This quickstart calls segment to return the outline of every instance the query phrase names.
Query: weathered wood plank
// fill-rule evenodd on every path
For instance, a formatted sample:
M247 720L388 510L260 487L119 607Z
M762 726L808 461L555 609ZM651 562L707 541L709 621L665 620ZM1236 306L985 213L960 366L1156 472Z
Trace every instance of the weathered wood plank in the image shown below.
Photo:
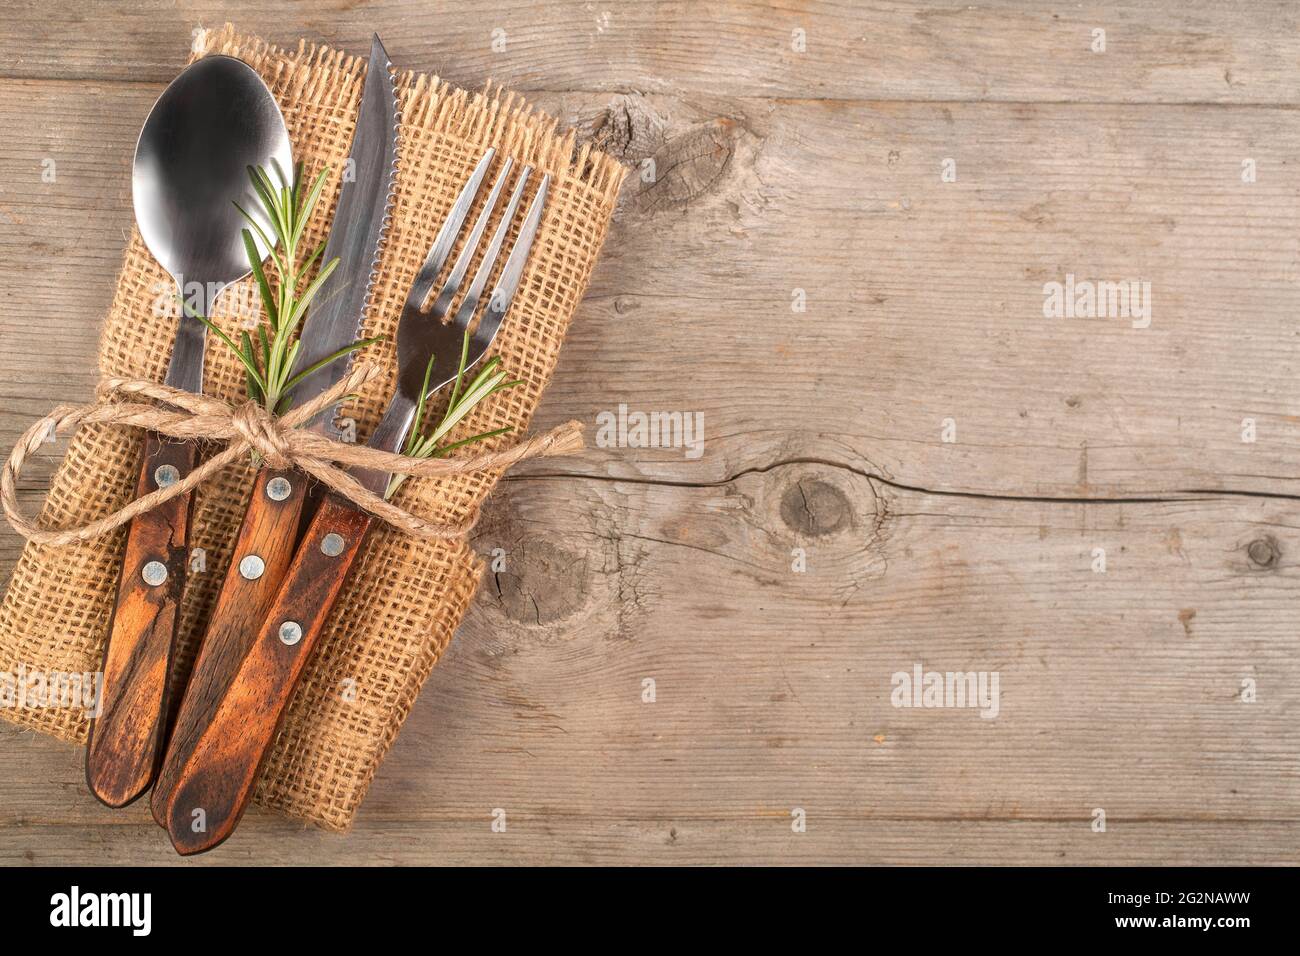
M590 471L594 459L608 476L713 482L781 460L852 460L871 473L914 487L1014 496L1137 497L1202 489L1300 494L1295 385L1300 348L1293 326L1300 304L1300 114L1290 110L917 104L859 105L591 96L543 98L566 119L594 131L633 162L656 160L656 180L630 184L614 233L566 350L550 408L588 422L625 401L633 408L702 412L708 449L703 458L597 450L583 462L546 462L547 470ZM22 82L0 85L27 109L0 108L0 123L17 131L15 157L0 160L13 227L0 236L0 297L23 304L0 315L0 340L13 344L7 387L22 398L0 408L0 434L13 434L51 401L84 397L95 339L89 327L103 309L131 211L125 185L135 125L97 117L146 111L152 91L122 89L121 110L77 102L66 88ZM1151 327L1135 329L1127 318L1043 318L1044 284L1082 279L1150 282ZM39 156L56 146L71 168L53 184L40 183ZM79 115L53 143L40 117ZM90 224L81 211L93 197L113 197ZM1255 160L1258 180L1242 183L1242 160ZM957 182L940 180L944 159L956 161ZM1256 442L1241 441L1245 419L1256 421ZM804 290L807 312L792 313L794 290ZM956 443L941 441L945 419L954 421Z
M1300 124L1294 111L968 105L818 106L727 102L671 104L651 98L624 100L632 142L674 173L628 194L621 226L565 360L583 374L557 389L558 413L593 420L597 410L626 400L633 408L703 410L709 450L697 465L646 454L609 456L606 473L623 477L720 479L782 459L856 460L864 470L916 487L1019 496L1120 497L1205 489L1295 493L1296 312L1300 309ZM1044 319L1044 285L1069 277L1151 283L1151 327L1134 329L1131 318ZM1245 159L1268 171L1269 181L1241 182ZM957 182L941 182L944 160L955 161ZM956 444L941 442L944 420L955 422ZM1246 418L1256 421L1256 442L1241 441ZM806 296L806 313L792 312L798 289ZM673 160L696 155L685 174ZM556 462L555 471L590 467Z
M505 0L464 4L446 0L361 5L347 0L296 6L265 0L185 0L164 4L136 1L88 6L75 0L10 0L6 29L0 32L0 74L9 77L165 81L183 64L190 32L195 26L220 27L226 20L279 44L295 44L303 36L357 52L366 51L372 31L378 31L401 67L436 72L461 85L478 85L488 76L517 89L604 92L718 93L812 99L848 99L1262 103L1295 103L1294 65L1300 58L1300 14L1285 0L1257 0L1244 9L1210 0L1185 0L1176 4L1129 4L1116 1L1050 6L1023 0L843 3L683 2L590 3L574 0L522 5ZM1097 29L1105 30L1105 52L1093 52ZM794 30L804 30L804 51L796 52Z
M381 770L352 836L338 839L254 811L229 844L196 862L773 862L1300 863L1300 684L1290 610L1297 601L1298 507L1300 488L1294 407L1300 272L1300 115L1294 110L1298 13L1288 4L1087 5L1053 12L1030 4L721 5L711 17L677 4L543 4L316 6L121 3L102 20L71 4L19 0L0 32L0 443L56 403L89 397L96 334L130 223L129 164L138 126L155 95L183 63L189 26L232 18L281 42L305 34L359 50L376 27L399 62L478 87L487 75L520 89L652 177L632 180L537 426L618 409L703 413L704 456L673 449L602 448L521 468L490 503L475 546L505 553ZM23 771L0 778L0 863L176 862L144 806L108 812L86 793L78 750L0 724L0 754ZM1150 281L1151 327L1117 319L1043 319L1044 282L1084 279ZM892 674L912 668L999 672L1000 714L892 706ZM33 509L53 455L25 476L22 498ZM0 575L13 565L19 542L0 532ZM808 29L808 53L788 50L794 27ZM1089 52L1093 26L1107 29L1107 53ZM508 833L490 832L495 807L507 810ZM807 833L790 831L794 807L808 812ZM1257 441L1241 441L1242 419L1256 419ZM490 50L493 28L506 30L506 52ZM1107 833L1091 831L1094 809L1106 810Z
M845 468L789 464L720 486L690 487L573 478L509 480L477 534L479 550L504 549L505 569L487 579L474 609L429 683L364 806L361 831L405 821L426 824L430 853L452 852L499 806L527 821L505 859L612 858L597 850L606 830L696 830L697 853L748 861L794 853L788 815L799 806L840 845L831 860L879 860L881 829L935 824L914 852L935 854L956 821L987 824L1016 835L1002 860L1166 861L1169 832L1224 821L1242 842L1234 859L1300 860L1296 712L1300 688L1285 610L1297 600L1293 502L1234 498L1141 505L1010 502L896 490ZM148 810L109 813L89 799L72 749L5 727L0 740L29 770L6 783L0 818L0 852L21 854L31 827L134 825ZM925 669L998 671L1001 697L995 720L970 709L902 709L891 704L892 675L920 663ZM1103 808L1119 850L1088 842L1094 809ZM974 863L988 849L978 841L948 850L951 859ZM246 825L229 844L237 854L266 843ZM662 860L671 852L635 844L624 859ZM1092 571L1094 547L1107 549L1107 572ZM791 571L791 551L806 549L807 571ZM316 852L314 836L278 853ZM655 681L655 702L643 701L644 679ZM1255 681L1257 701L1242 699L1246 679Z
M413 823L360 823L344 839L250 814L236 837L214 853L179 861L159 839L159 831L147 825L33 825L12 841L0 838L0 865L80 866L407 865L717 865L720 858L772 865L955 865L965 863L1012 865L1144 865L1156 860L1169 865L1294 865L1294 824L1173 823L1157 821L1118 821L1104 834L1093 834L1086 825L1045 821L897 821L812 815L805 834L792 834L784 807L746 819L629 820L617 817L590 819L509 817L506 833L491 833L490 809L465 818Z

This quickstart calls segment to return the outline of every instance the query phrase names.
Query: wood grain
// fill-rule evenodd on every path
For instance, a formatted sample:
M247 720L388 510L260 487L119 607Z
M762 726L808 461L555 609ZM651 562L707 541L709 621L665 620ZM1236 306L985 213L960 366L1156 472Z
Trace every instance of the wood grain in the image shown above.
M651 158L667 175L652 184L633 177L562 366L582 373L558 379L548 399L558 413L586 421L628 397L645 408L699 410L710 434L707 455L690 466L692 479L717 480L791 455L811 460L853 456L884 477L909 486L1011 496L1135 498L1200 490L1300 494L1293 383L1300 372L1290 326L1300 304L1300 113L1286 109L964 104L818 104L583 95L543 101L566 120L598 134L634 165ZM1147 330L1114 319L1043 319L1043 285L1068 276L1150 281L1154 314ZM128 173L136 129L116 133L120 164L93 168L98 187L68 184L69 201L119 188L117 222L88 235L74 214L51 225L71 255L53 262L74 270L90 251L110 278L131 220ZM23 263L38 240L0 232L0 292L33 297L53 335L86 323L112 291L109 287L30 289ZM68 401L85 398L65 385L45 385L37 348L20 310L0 312L0 338L16 341L14 389ZM558 462L548 467L662 481L681 479L682 461L595 448L596 464ZM38 231L46 194L34 162L22 214ZM48 407L31 399L0 410L3 427L19 430ZM114 130L93 122L75 153L104 155ZM65 96L36 102L33 110L68 111ZM1242 159L1254 158L1260 178L1241 183ZM956 160L957 182L941 182L943 159ZM681 369L665 376L654 363L671 354ZM956 443L939 441L947 418L956 424ZM1241 441L1245 419L1256 422L1256 441ZM846 352L842 361L818 365L830 348ZM795 290L806 295L806 312L792 312ZM136 101L142 116L153 94L143 91ZM26 85L12 95L33 103ZM678 356L683 334L694 345Z
M267 613L253 620L254 636L228 678L222 696L206 705L208 720L200 726L183 764L179 766L162 815L174 848L183 856L210 850L231 836L251 801L258 774L301 675L374 519L333 495L325 497L307 529ZM285 638L284 626L296 627L295 635Z
M1295 864L1285 849L1294 839L1294 823L1249 824L1119 821L1104 835L1094 835L1076 823L1047 820L1014 822L977 820L896 821L845 815L812 816L807 832L793 836L783 807L743 820L732 817L635 820L621 814L566 817L548 809L543 815L511 817L506 833L491 833L490 818L475 810L440 819L398 822L373 821L343 838L298 827L292 822L248 815L238 836L216 852L185 858L183 866L295 865L362 866L614 865L635 861L646 865L715 866L721 852L760 865L960 865L973 862L1036 861L1050 865L1142 865L1155 858L1172 865L1199 866L1208 859L1252 865ZM25 865L63 866L176 866L178 858L153 825L88 826L80 824L31 825L1 858ZM1242 842L1258 843L1256 853L1243 852Z
M212 860L346 858L330 838L367 860L470 862L706 862L709 855L758 861L908 862L914 861L1194 862L1202 851L1177 841L1223 828L1206 842L1223 863L1296 862L1295 773L1281 764L1300 744L1292 717L1300 697L1281 677L1292 664L1284 610L1300 596L1294 556L1300 546L1292 502L1230 498L1153 504L1013 502L891 489L845 468L791 464L716 486L684 488L603 480L538 477L508 481L475 540L484 557L504 548L506 569L487 576L475 607L422 696L371 790L353 836L334 838L305 833L254 808ZM26 851L49 861L44 833L102 832L113 859L165 860L144 832L132 842L121 831L149 817L142 808L109 814L71 786L52 791L48 781L63 779L61 747L11 730L3 746L32 770L0 809L14 862ZM937 669L984 668L1002 672L1003 713L987 721L973 711L903 710L890 705L891 674L919 661ZM1100 542L1112 557L1106 574L1091 571L1091 548ZM806 547L808 571L791 572L789 550ZM1242 680L1252 676L1261 690L1254 704L1241 700ZM809 814L805 834L789 829L796 806ZM506 810L507 833L492 833L492 810ZM1107 833L1092 833L1092 811L1107 811ZM656 681L656 702L642 701L646 677ZM1273 562L1255 543L1276 537Z
M346 838L312 832L252 809L226 845L186 863L1300 863L1299 676L1292 612L1300 595L1300 433L1295 413L1300 353L1300 148L1294 5L909 3L694 6L651 2L603 6L401 3L288 8L255 1L154 7L129 1L86 32L80 7L57 2L0 24L0 298L0 437L11 439L53 404L90 395L95 335L131 221L128 167L140 119L183 62L189 28L230 20L284 42L307 34L363 53L376 27L401 67L430 69L476 89L489 77L514 86L624 159L635 170L535 427L548 426L628 408L703 413L705 451L591 446L583 456L523 465L489 502L474 542L490 569L472 611L423 692ZM25 771L0 779L0 862L146 863L178 862L142 806L111 813L87 796L74 750L0 724L0 756ZM1150 281L1154 315L1146 330L1115 319L1044 319L1043 285L1066 277ZM968 710L894 708L891 678L914 666L1000 672L1002 701L996 720ZM0 572L13 565L19 543L0 535ZM30 510L50 466L22 488ZM1107 29L1107 52L1089 50L1094 27ZM789 50L797 25L807 29L807 53ZM490 49L495 27L507 33L506 53Z
M217 29L227 19L276 43L296 45L301 37L364 52L377 30L397 65L437 73L459 85L480 86L486 76L519 90L709 94L799 99L972 100L1019 102L1294 103L1294 63L1300 59L1300 12L1285 0L1255 0L1245 9L1210 0L1134 4L1111 0L1055 6L1021 0L844 3L833 0L792 4L716 0L704 8L681 2L588 3L584 0L552 0L539 6L492 0L466 4L448 0L287 4L274 0L177 0L163 4L129 0L92 16L76 3L9 0L9 24L0 39L2 75L16 78L164 83L175 74L188 34L199 25ZM1106 52L1094 52L1094 30L1106 30ZM795 30L803 30L803 50L797 50Z
M86 750L86 779L91 792L108 807L122 807L141 796L154 781L165 741L170 711L170 674L180 602L189 559L188 536L192 495L187 492L134 519L128 526L114 609L102 666L103 678L99 712L92 722ZM136 498L159 489L156 475L160 468L174 468L176 481L186 477L196 464L197 446L190 442L169 441L149 432L144 438ZM156 583L145 579L145 568L162 564L166 576Z
M203 729L208 725L251 646L284 577L294 553L309 479L299 474L264 467L258 471L250 488L248 506L239 530L231 562L211 612L211 616L186 687L180 695L180 704L150 801L151 811L159 825L167 826L167 809L186 763L192 755ZM239 568L242 560L249 555L261 560L261 574L247 579ZM268 491L271 482L278 479L288 484L288 495L274 500Z

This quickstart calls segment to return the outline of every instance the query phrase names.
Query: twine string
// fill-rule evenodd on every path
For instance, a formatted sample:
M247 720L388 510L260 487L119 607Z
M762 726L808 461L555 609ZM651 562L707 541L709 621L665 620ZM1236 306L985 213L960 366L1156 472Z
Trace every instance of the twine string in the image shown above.
M501 450L452 459L418 458L336 440L301 427L381 373L376 365L362 364L328 390L277 418L254 402L238 405L145 380L108 379L94 404L60 406L28 428L14 446L0 474L0 503L10 524L21 535L39 545L60 546L91 539L126 524L139 515L192 490L241 456L255 450L272 469L295 468L313 477L356 506L416 538L446 540L461 537L472 528L475 517L458 523L442 523L423 518L365 488L345 469L362 468L418 477L441 478L506 469L529 458L571 454L583 448L582 425L575 420ZM137 498L116 511L82 525L59 529L43 528L20 511L16 487L26 460L54 435L64 435L87 423L137 426L176 440L226 441L228 445L178 481ZM122 399L147 398L164 405Z

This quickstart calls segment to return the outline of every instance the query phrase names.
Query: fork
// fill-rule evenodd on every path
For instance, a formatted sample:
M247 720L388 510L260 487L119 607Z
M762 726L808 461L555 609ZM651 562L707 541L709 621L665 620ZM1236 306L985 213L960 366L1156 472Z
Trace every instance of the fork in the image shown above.
M304 534L280 588L247 653L180 773L163 816L173 845L183 856L211 849L233 833L253 793L258 774L298 680L375 518L339 495L328 494ZM397 328L398 386L368 444L383 451L399 452L412 428L417 406L456 378L465 334L472 328L466 369L480 361L494 339L514 297L539 226L549 186L549 175L543 176L480 320L473 325L487 281L495 268L533 169L525 165L473 278L451 320L445 321L513 168L513 161L507 158L443 285L428 310L423 306L452 251L496 154L489 148L460 193L411 285ZM358 468L351 473L365 487L382 497L390 479L388 472Z

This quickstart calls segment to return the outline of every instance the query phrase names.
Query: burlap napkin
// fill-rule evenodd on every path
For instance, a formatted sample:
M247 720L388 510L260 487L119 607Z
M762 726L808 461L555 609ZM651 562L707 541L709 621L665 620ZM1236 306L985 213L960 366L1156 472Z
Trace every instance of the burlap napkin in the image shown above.
M556 122L500 89L472 95L426 75L402 74L398 81L400 113L399 165L393 223L363 335L389 335L363 356L388 370L347 410L363 440L376 422L396 379L391 334L410 283L452 201L487 146L553 175L547 208L520 289L492 349L522 385L494 396L462 425L464 435L511 425L517 437L525 430L554 368L566 332L604 238L624 171L616 161L556 131ZM346 830L426 678L447 645L475 591L482 567L466 543L416 541L378 525L303 676L254 798L260 805L337 830ZM119 531L83 545L54 549L27 545L0 606L0 672L83 673L99 669L123 536ZM243 59L263 76L282 108L295 153L310 174L328 165L334 172L327 196L333 205L353 131L366 61L321 46L285 51L227 27L196 35L194 57L220 52ZM163 380L175 325L153 318L155 302L172 292L171 282L133 232L101 338L99 360L101 375ZM41 521L52 528L84 523L127 502L137 466L140 435L133 430L95 426L79 431L53 481ZM226 566L253 472L249 465L231 469L197 492L191 546L195 549L183 601L178 676L188 671ZM400 490L397 502L435 520L455 521L475 513L499 475L476 475L444 481L411 480ZM4 718L67 740L84 741L89 721L85 708L64 706L0 707ZM244 377L236 358L210 335L206 354L205 393L228 399L244 398ZM235 331L252 298L251 288L233 288L223 298L213 318L228 331ZM308 249L325 236L330 217L317 215ZM516 440L506 435L482 450Z

